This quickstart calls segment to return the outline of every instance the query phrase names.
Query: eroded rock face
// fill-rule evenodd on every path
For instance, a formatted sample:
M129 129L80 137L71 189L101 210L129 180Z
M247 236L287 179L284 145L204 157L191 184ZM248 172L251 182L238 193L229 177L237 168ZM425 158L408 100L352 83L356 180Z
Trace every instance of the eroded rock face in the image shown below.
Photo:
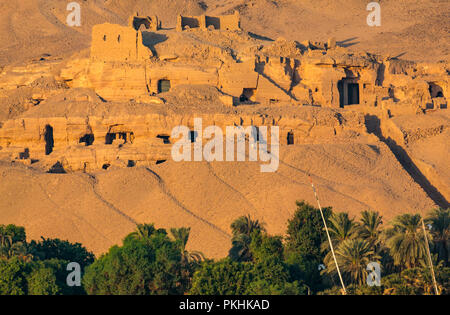
M148 165L157 161L170 159L172 144L180 139L171 139L171 133L174 128L181 125L194 130L194 118L201 118L204 127L216 125L225 132L227 126L268 126L278 126L280 131L280 145L287 145L289 136L294 143L313 143L318 140L332 142L335 138L353 136L366 133L363 114L349 111L342 112L330 109L321 109L308 106L303 107L285 106L272 110L264 108L239 108L238 110L218 104L214 107L190 107L181 111L169 104L130 104L103 102L92 91L80 89L75 93L56 96L52 98L18 118L6 121L0 131L0 156L12 160L23 160L23 159L48 161L52 164L59 161L66 170L71 171L101 168L105 165L118 164L126 167L129 161L138 164ZM266 109L264 115L258 111Z
M89 59L73 61L61 70L61 77L73 86L93 88L100 96L109 101L126 101L150 94L157 94L179 85L209 85L234 98L236 104L240 101L269 102L294 102L338 108L353 105L368 107L380 107L397 112L413 113L421 109L441 107L441 103L432 100L448 94L449 85L448 74L449 64L416 64L412 62L374 55L369 53L351 54L344 49L331 43L307 42L301 44L280 38L273 42L256 39L234 27L233 31L200 27L179 32L168 30L141 31L129 26L103 24L93 27L91 52Z
M45 58L25 66L4 68L0 76L0 89L6 98L18 87L27 88L30 95L28 105L4 122L0 130L0 157L29 163L40 160L50 165L58 162L67 170L95 169L116 163L122 165L152 163L170 158L170 133L175 126L184 125L193 128L193 118L202 118L205 125L217 125L225 130L226 126L279 126L281 145L296 143L332 142L337 138L353 138L372 132L390 123L367 127L370 116L384 121L397 116L446 109L449 90L449 64L422 64L365 53L351 54L332 39L325 43L307 41L302 44L280 38L273 42L256 38L240 30L238 13L227 17L179 17L178 30L162 30L157 17L131 17L128 26L105 24L93 26L90 52L82 52L67 61ZM38 84L41 79L54 85ZM215 27L217 20L222 27Z

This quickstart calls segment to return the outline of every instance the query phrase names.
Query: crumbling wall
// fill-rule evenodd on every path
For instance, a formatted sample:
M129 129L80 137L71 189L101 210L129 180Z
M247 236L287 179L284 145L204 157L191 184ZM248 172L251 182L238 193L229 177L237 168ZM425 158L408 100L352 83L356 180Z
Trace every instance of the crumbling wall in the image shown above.
M137 63L93 62L92 62L89 67L88 78L91 86L93 87L97 94L107 101L127 101L138 98L138 97L148 95L147 80L145 62Z
M133 28L137 31L141 30L142 25L146 30L152 31L156 31L160 29L161 27L161 23L158 18L157 16L149 16L145 17L137 16L131 16L129 20L129 26Z
M140 61L148 59L152 54L150 49L143 45L142 38L142 33L131 27L122 26L114 24L104 23L106 24L94 25L92 32L91 57L92 61Z
M184 16L178 15L177 18L177 22L176 29L177 31L181 31L187 28L201 28L203 29L207 26L203 25L201 25L202 21L205 25L204 21L204 16L197 17L193 16Z
M294 83L295 78L295 69L298 63L295 59L282 57L270 57L266 56L257 58L257 62L255 68L258 73L267 77L275 82L279 87L285 91L290 91L291 87Z
M284 81L282 80L273 79L261 69L257 69L255 66L255 60L247 60L246 62L238 63L232 63L224 65L219 72L219 89L223 92L243 101L268 102L276 102L281 101L288 102L292 100L292 98L289 94L290 87L292 79L292 75L287 75ZM278 63L279 70L284 73L284 63Z
M219 17L220 21L220 29L223 30L236 31L241 30L240 25L240 15L238 11L235 11L234 14L230 15L224 15Z
M328 107L332 107L336 108L340 107L340 95L338 87L338 83L342 78L346 76L344 69L327 66L318 66L314 64L304 63L300 69L300 74L302 84L306 85L309 89L313 104Z
M132 27L128 27L106 23L93 27L91 52L90 61L86 77L87 78L86 87L92 87L102 97L107 100L127 100L134 99L139 96L148 95L147 80L145 63L152 55L151 50L143 45L141 32ZM133 19L132 23L138 25L140 21L144 24L146 20Z
M260 74L258 77L258 84L255 93L255 100L262 103L267 101L269 102L289 102L292 98L282 88L265 76Z
M240 25L240 16L239 12L235 11L235 13L231 15L215 16L208 16L204 15L198 16L184 16L178 15L177 20L176 31L182 31L188 28L198 28L202 30L205 30L211 27L218 30L223 30L234 31L241 30Z
M219 72L219 86L220 90L232 96L239 97L242 93L245 88L253 89L257 89L258 79L258 74L255 70L255 66L254 62L249 61L242 63L230 63L223 66L222 67Z
M146 71L148 79L149 94L156 94L160 92L159 90L158 83L161 80L169 80L171 88L181 85L204 85L217 86L218 78L217 68L201 68L197 66L182 64L162 63L164 64L149 64Z

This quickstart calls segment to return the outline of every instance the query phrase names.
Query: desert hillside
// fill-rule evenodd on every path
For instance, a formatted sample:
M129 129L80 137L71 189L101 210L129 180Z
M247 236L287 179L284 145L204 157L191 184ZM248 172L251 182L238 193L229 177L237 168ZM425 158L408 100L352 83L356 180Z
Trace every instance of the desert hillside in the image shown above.
M345 211L356 217L364 210L378 210L386 222L402 213L423 213L438 206L447 207L450 199L449 138L450 117L448 109L450 46L450 2L446 0L381 0L382 22L381 27L367 27L366 0L91 0L79 1L82 8L82 27L67 27L66 0L12 0L0 2L0 220L0 224L25 225L29 238L55 237L81 243L98 255L106 251L134 229L136 224L153 222L160 228L191 226L190 249L202 251L207 257L226 257L231 241L230 223L240 216L249 214L264 223L269 233L283 234L295 210L295 200L303 200L316 204L308 177L309 173L317 187L322 206L332 206L335 211ZM234 107L232 97L218 88L199 84L194 87L181 85L146 100L110 100L101 93L115 98L122 91L115 86L106 86L123 67L118 86L134 93L133 81L128 79L136 67L125 68L125 62L113 60L111 69L91 57L92 30L95 25L108 23L126 26L130 17L137 13L142 16L157 16L162 23L158 35L148 40L151 69L159 74L157 66L174 72L194 69L206 77L223 69L225 64L242 65L250 54L266 53L287 63L298 57L305 66L302 73L313 74L314 80L294 82L296 69L268 67L254 79L260 84L263 78L272 91L292 97L295 93L312 102L300 105L301 98L273 106L270 94L268 103L249 102ZM178 122L190 124L196 114L212 121L231 125L251 121L276 122L282 126L283 142L296 127L295 145L281 145L279 170L272 173L260 173L260 162L175 162L165 157L151 158L151 163L134 165L134 158L160 149L170 130L161 130ZM373 65L386 67L385 87L379 83L382 94L373 97L380 102L371 107L339 105L339 97L332 93L318 97L322 89L309 87L321 84L329 70L345 64L344 73L368 70L370 79L379 82ZM123 138L157 133L159 142L132 147L126 139L112 150L105 142L91 145L87 154L79 142L68 143L81 135L94 135L91 126L104 133L114 133L106 125L117 126L116 119L123 119L137 129L114 131ZM237 32L205 31L200 35L191 29L175 32L177 16L230 15L239 13L241 30ZM68 145L38 156L23 156L34 144L42 150L47 144L43 131L49 120L55 128L55 142L61 139ZM98 156L117 154L117 161L89 168L78 156L98 162ZM335 39L335 50L305 48L304 41L331 43ZM63 161L72 166L61 175L50 171L52 166ZM332 109L320 107L322 101L338 105ZM419 107L418 101L435 107ZM324 85L338 91L337 84ZM309 65L319 68L317 76ZM186 59L193 68L185 68Z
M433 203L419 186L411 179L384 144L353 144L304 145L284 152L279 169L276 173L260 174L258 163L246 162L228 164L217 162L176 163L171 161L149 168L113 169L86 174L47 174L20 166L1 164L0 207L2 211L1 222L8 223L25 224L30 237L36 238L43 234L48 237L59 237L81 242L97 253L103 252L133 229L136 222L156 222L157 226L168 227L192 226L190 248L202 251L210 257L220 257L226 255L231 243L229 226L236 217L249 214L265 222L269 233L284 233L287 221L295 212L295 201L303 199L313 204L315 199L306 173L311 173L324 206L331 206L338 211L347 211L356 217L360 211L370 209L379 211L386 220L406 211L417 212L434 207Z
M335 37L337 41L352 49L396 56L400 55L407 59L434 61L449 59L450 5L447 0L426 0L408 1L382 0L382 27L368 28L365 21L368 14L365 7L369 1L361 0L276 0L210 0L200 1L192 0L156 1L134 0L95 0L81 1L82 11L82 26L78 28L68 27L65 23L67 14L65 1L32 0L12 0L2 2L0 6L2 17L0 24L0 33L2 40L0 48L0 66L14 62L37 58L44 54L59 56L73 53L90 46L91 26L105 22L125 24L129 16L137 12L143 15L157 15L162 21L162 27L174 28L177 14L188 15L208 14L213 15L228 14L238 9L242 17L242 29L274 40L280 37L300 41L311 39L325 41L331 37Z

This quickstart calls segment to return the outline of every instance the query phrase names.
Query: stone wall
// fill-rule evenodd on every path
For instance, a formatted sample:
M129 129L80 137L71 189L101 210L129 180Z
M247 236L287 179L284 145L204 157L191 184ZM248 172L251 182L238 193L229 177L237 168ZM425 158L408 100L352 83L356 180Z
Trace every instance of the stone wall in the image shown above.
M127 62L140 61L148 59L152 54L150 49L142 44L142 33L131 27L123 26L114 24L104 23L106 24L94 25L92 32L91 59L95 61L120 61Z
M211 28L218 30L235 31L241 30L240 25L240 16L239 12L235 11L235 13L231 15L217 16L208 16L204 15L198 16L184 16L178 15L177 20L176 31L182 31L186 29L198 28L204 30Z
M128 25L133 28L137 31L141 30L142 28L151 31L156 31L160 29L161 27L161 23L159 20L157 16L145 17L141 17L137 15L136 16L132 16L130 17Z
M292 133L294 144L309 143L316 141L330 141L346 130L352 130L357 133L365 133L364 116L353 112L343 112L338 115L332 111L320 113L314 108L305 108L296 115L276 116L245 113L233 115L225 114L177 114L169 115L152 112L144 114L98 117L100 116L72 117L24 118L7 121L0 130L0 157L19 162L24 159L28 161L47 160L51 165L59 161L66 170L84 170L87 162L89 170L101 168L106 164L120 164L125 167L129 161L133 161L133 165L153 163L157 161L169 159L172 145L177 139L171 139L170 135L173 128L180 125L184 125L193 130L194 126L194 118L202 117L204 126L217 125L225 131L227 126L278 126L280 131L280 145L287 145L288 133ZM49 137L46 133L51 127L51 154L45 154L49 144ZM23 152L28 152L25 158Z
M108 101L127 101L148 95L149 95L148 85L149 79L146 73L146 61L136 62L108 62L92 61L89 66L87 75L88 87L92 87L102 98Z

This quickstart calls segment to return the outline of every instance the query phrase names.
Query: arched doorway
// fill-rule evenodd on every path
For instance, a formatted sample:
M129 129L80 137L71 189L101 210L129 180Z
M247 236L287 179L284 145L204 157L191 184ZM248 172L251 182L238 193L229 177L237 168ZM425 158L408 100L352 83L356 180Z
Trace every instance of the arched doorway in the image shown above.
M430 97L433 98L444 97L443 91L442 87L435 83L431 82L430 84L429 82L429 87Z

